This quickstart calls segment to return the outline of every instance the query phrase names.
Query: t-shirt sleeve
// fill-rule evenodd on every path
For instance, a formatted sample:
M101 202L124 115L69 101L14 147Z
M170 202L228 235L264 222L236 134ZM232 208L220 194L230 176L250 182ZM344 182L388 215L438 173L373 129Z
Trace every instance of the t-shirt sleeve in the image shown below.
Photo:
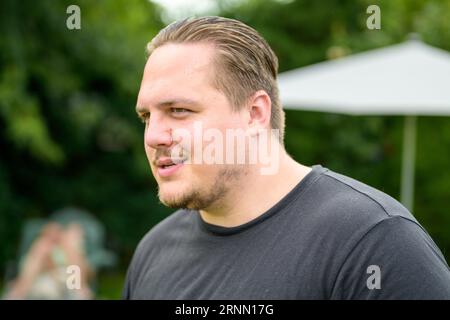
M130 267L127 272L127 273L124 285L123 287L121 299L124 300L131 300L130 291Z
M450 299L450 270L442 254L427 232L422 229L417 223L399 216L394 216L385 219L373 226L351 250L338 272L331 295L331 299Z
M133 298L133 289L135 285L135 281L136 273L135 269L138 264L138 262L140 250L142 246L141 242L136 249L134 253L130 263L127 271L124 285L122 291L122 295L121 299L124 300L132 300Z

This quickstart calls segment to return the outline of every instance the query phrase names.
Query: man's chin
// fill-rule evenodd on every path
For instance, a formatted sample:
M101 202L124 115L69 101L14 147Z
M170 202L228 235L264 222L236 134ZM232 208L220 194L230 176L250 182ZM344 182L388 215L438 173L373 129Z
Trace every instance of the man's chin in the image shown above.
M173 209L184 208L190 209L190 205L191 201L189 196L188 195L181 193L178 192L174 193L166 191L162 191L160 190L158 195L161 203L166 206Z

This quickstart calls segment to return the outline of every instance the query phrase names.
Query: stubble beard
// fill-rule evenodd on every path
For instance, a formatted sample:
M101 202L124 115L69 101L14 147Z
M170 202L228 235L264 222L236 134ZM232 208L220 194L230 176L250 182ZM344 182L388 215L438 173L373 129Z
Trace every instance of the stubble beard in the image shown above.
M170 208L176 209L205 210L209 208L220 206L221 203L229 193L231 189L237 185L240 178L246 174L246 168L239 168L231 166L231 167L226 166L217 173L212 185L196 186L192 186L182 194L178 194L170 197L163 197L160 188L158 188L158 196L161 202L166 206Z

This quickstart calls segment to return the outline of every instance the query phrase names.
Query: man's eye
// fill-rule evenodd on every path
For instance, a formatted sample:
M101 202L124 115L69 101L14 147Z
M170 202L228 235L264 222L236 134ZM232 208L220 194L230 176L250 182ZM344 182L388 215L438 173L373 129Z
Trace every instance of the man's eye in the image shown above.
M187 115L190 111L184 108L171 108L170 110L173 115L178 116L182 116Z
M140 115L139 116L139 117L143 123L146 123L148 120L150 116L150 113L146 112L148 113L144 113Z

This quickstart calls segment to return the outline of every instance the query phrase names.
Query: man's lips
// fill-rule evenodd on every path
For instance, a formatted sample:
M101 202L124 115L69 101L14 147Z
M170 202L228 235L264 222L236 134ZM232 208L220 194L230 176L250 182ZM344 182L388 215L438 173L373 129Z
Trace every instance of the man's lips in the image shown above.
M169 166L163 167L158 167L157 171L159 176L162 177L168 177L176 173L176 172L185 164L181 162L182 163L174 164Z
M177 171L183 166L186 159L179 158L177 159L173 159L169 157L163 157L154 162L156 166L157 170L159 176L163 177L167 177L174 174Z

